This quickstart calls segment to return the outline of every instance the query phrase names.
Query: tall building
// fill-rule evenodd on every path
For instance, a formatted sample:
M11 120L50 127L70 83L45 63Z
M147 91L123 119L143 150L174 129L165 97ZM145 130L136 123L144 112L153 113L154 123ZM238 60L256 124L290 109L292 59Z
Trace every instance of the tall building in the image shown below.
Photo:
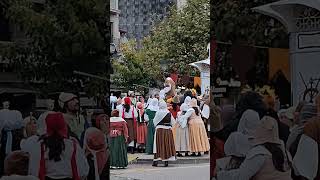
M126 31L126 35L128 39L135 39L139 41L145 37L149 34L152 27L155 23L161 20L168 15L170 8L177 3L177 0L119 0L119 9L121 10L120 19L120 29Z
M112 42L113 43L117 45L119 45L120 39L119 22L119 18L120 12L119 7L118 0L110 0L110 23Z

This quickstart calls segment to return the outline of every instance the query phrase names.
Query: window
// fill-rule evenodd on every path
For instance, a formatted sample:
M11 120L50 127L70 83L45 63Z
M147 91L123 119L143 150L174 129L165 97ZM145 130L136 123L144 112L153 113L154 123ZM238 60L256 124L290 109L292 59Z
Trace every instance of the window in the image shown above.
M113 22L112 23L111 21L110 26L111 39L112 43L114 38L113 29L113 25L114 27Z

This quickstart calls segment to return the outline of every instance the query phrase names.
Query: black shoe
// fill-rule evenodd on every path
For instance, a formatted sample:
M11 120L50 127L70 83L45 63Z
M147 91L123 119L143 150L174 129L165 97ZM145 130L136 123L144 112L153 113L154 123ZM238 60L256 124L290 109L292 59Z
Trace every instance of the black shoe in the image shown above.
M134 154L134 149L135 148L131 147L131 154Z
M197 155L199 158L201 155L200 151Z
M188 157L190 155L187 153L185 153L185 157Z
M179 153L178 152L177 157L183 157L183 155Z
M194 157L197 155L194 153L192 153L191 156Z
M158 163L155 161L154 160L152 166L157 167Z
M208 151L203 154L209 154L209 151Z
M165 161L165 167L168 167L168 161Z

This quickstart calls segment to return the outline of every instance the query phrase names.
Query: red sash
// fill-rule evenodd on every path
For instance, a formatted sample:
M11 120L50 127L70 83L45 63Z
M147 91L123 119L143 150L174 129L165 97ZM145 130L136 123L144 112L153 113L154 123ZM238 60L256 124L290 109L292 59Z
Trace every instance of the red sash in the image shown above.
M77 168L76 160L76 156L77 150L76 141L73 139L72 138L73 144L73 152L71 160L71 164L73 179L76 180L80 180L80 179ZM43 143L41 143L41 156L40 161L39 176L39 180L45 180L46 175L45 160L45 148Z

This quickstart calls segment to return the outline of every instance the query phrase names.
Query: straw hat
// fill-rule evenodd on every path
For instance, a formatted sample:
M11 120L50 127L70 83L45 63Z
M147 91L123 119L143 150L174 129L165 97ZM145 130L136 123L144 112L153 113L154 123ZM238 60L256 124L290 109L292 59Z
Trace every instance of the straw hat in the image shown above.
M279 138L278 126L277 121L273 118L269 116L264 116L261 120L261 121L260 125L256 128L254 134L253 145L260 145L265 143L269 143L282 144L280 139Z

